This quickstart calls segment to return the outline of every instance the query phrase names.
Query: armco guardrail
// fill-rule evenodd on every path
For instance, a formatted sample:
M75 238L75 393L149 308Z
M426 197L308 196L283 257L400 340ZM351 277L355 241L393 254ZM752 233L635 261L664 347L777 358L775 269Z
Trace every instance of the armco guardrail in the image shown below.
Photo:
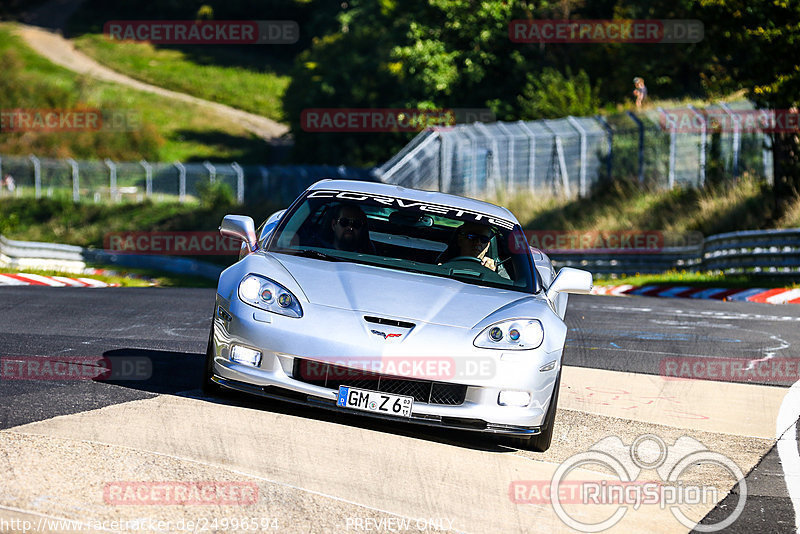
M192 259L166 256L125 254L96 249L89 249L77 246L50 243L10 240L0 234L0 267L8 267L16 269L28 269L57 270L67 272L80 272L90 264L112 265L135 268L153 269L172 273L193 275L216 280L225 267Z
M793 229L733 232L706 237L700 246L666 249L657 253L629 254L608 252L598 253L581 252L549 254L556 267L569 266L587 269L596 274L644 274L664 272L673 269L691 271L722 271L728 274L745 274L775 276L792 276L800 278L800 228Z

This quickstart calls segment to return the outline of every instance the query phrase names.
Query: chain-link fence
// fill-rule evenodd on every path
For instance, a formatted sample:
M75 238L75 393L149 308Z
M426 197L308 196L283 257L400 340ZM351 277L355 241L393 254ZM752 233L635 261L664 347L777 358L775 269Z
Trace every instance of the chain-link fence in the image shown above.
M204 186L215 182L227 184L231 192L239 202L256 202L267 199L284 204L290 203L311 184L323 178L374 180L368 169L339 166L311 165L279 165L275 166L243 165L236 163L168 163L97 161L42 158L31 156L0 156L0 178L4 179L0 192L0 196L68 197L76 201L104 202L141 201L147 198L157 201L190 201L198 199Z
M441 191L470 196L485 196L499 190L531 190L548 194L562 194L569 197L586 195L600 181L624 179L663 189L679 186L699 186L711 181L748 174L771 180L772 158L769 134L736 127L740 114L753 112L752 104L745 101L715 106L701 110L690 107L668 110L657 108L638 113L627 112L608 116L575 117L553 120L482 123L426 130L374 173L381 181L415 188ZM721 127L716 117L730 115L731 119Z

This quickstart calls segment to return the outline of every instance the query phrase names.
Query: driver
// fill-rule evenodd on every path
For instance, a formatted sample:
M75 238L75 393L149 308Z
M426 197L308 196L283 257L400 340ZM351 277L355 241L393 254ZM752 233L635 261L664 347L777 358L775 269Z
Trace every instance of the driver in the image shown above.
M482 265L493 271L498 270L494 261L491 257L486 256L488 252L492 235L491 230L487 227L474 223L468 223L463 224L457 231L456 238L456 242L459 252L458 256L472 256L481 260Z
M439 265L456 257L463 256L476 257L483 266L493 271L497 271L497 266L495 262L492 258L487 256L493 234L490 228L476 223L466 222L459 227L446 250L442 253L439 259Z

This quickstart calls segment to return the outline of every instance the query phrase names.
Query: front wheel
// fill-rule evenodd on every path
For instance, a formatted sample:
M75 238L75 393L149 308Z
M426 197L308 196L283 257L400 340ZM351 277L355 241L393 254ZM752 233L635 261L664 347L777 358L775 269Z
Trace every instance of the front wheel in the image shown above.
M212 396L219 394L221 391L221 387L210 379L213 375L214 355L214 349L213 342L214 330L213 319L210 333L208 343L204 365L203 377L201 387L202 391L205 395Z
M508 438L508 443L516 448L538 452L544 452L548 450L551 444L559 394L560 386L561 373L560 370L554 386L553 396L542 426L540 434L529 437L512 437Z

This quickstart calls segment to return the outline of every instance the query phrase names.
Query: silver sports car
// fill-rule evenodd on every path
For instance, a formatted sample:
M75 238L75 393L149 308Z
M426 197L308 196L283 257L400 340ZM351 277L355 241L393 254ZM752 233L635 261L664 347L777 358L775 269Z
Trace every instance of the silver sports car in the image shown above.
M256 232L250 217L228 215L219 227L222 234L243 240L240 260L220 274L203 382L204 391L211 394L222 387L270 398L387 419L503 435L520 447L544 452L551 444L567 325L563 321L569 292L588 293L593 285L591 273L565 267L556 275L546 254L529 247L517 220L508 210L477 200L377 183L323 180L310 187L287 209L271 215Z

